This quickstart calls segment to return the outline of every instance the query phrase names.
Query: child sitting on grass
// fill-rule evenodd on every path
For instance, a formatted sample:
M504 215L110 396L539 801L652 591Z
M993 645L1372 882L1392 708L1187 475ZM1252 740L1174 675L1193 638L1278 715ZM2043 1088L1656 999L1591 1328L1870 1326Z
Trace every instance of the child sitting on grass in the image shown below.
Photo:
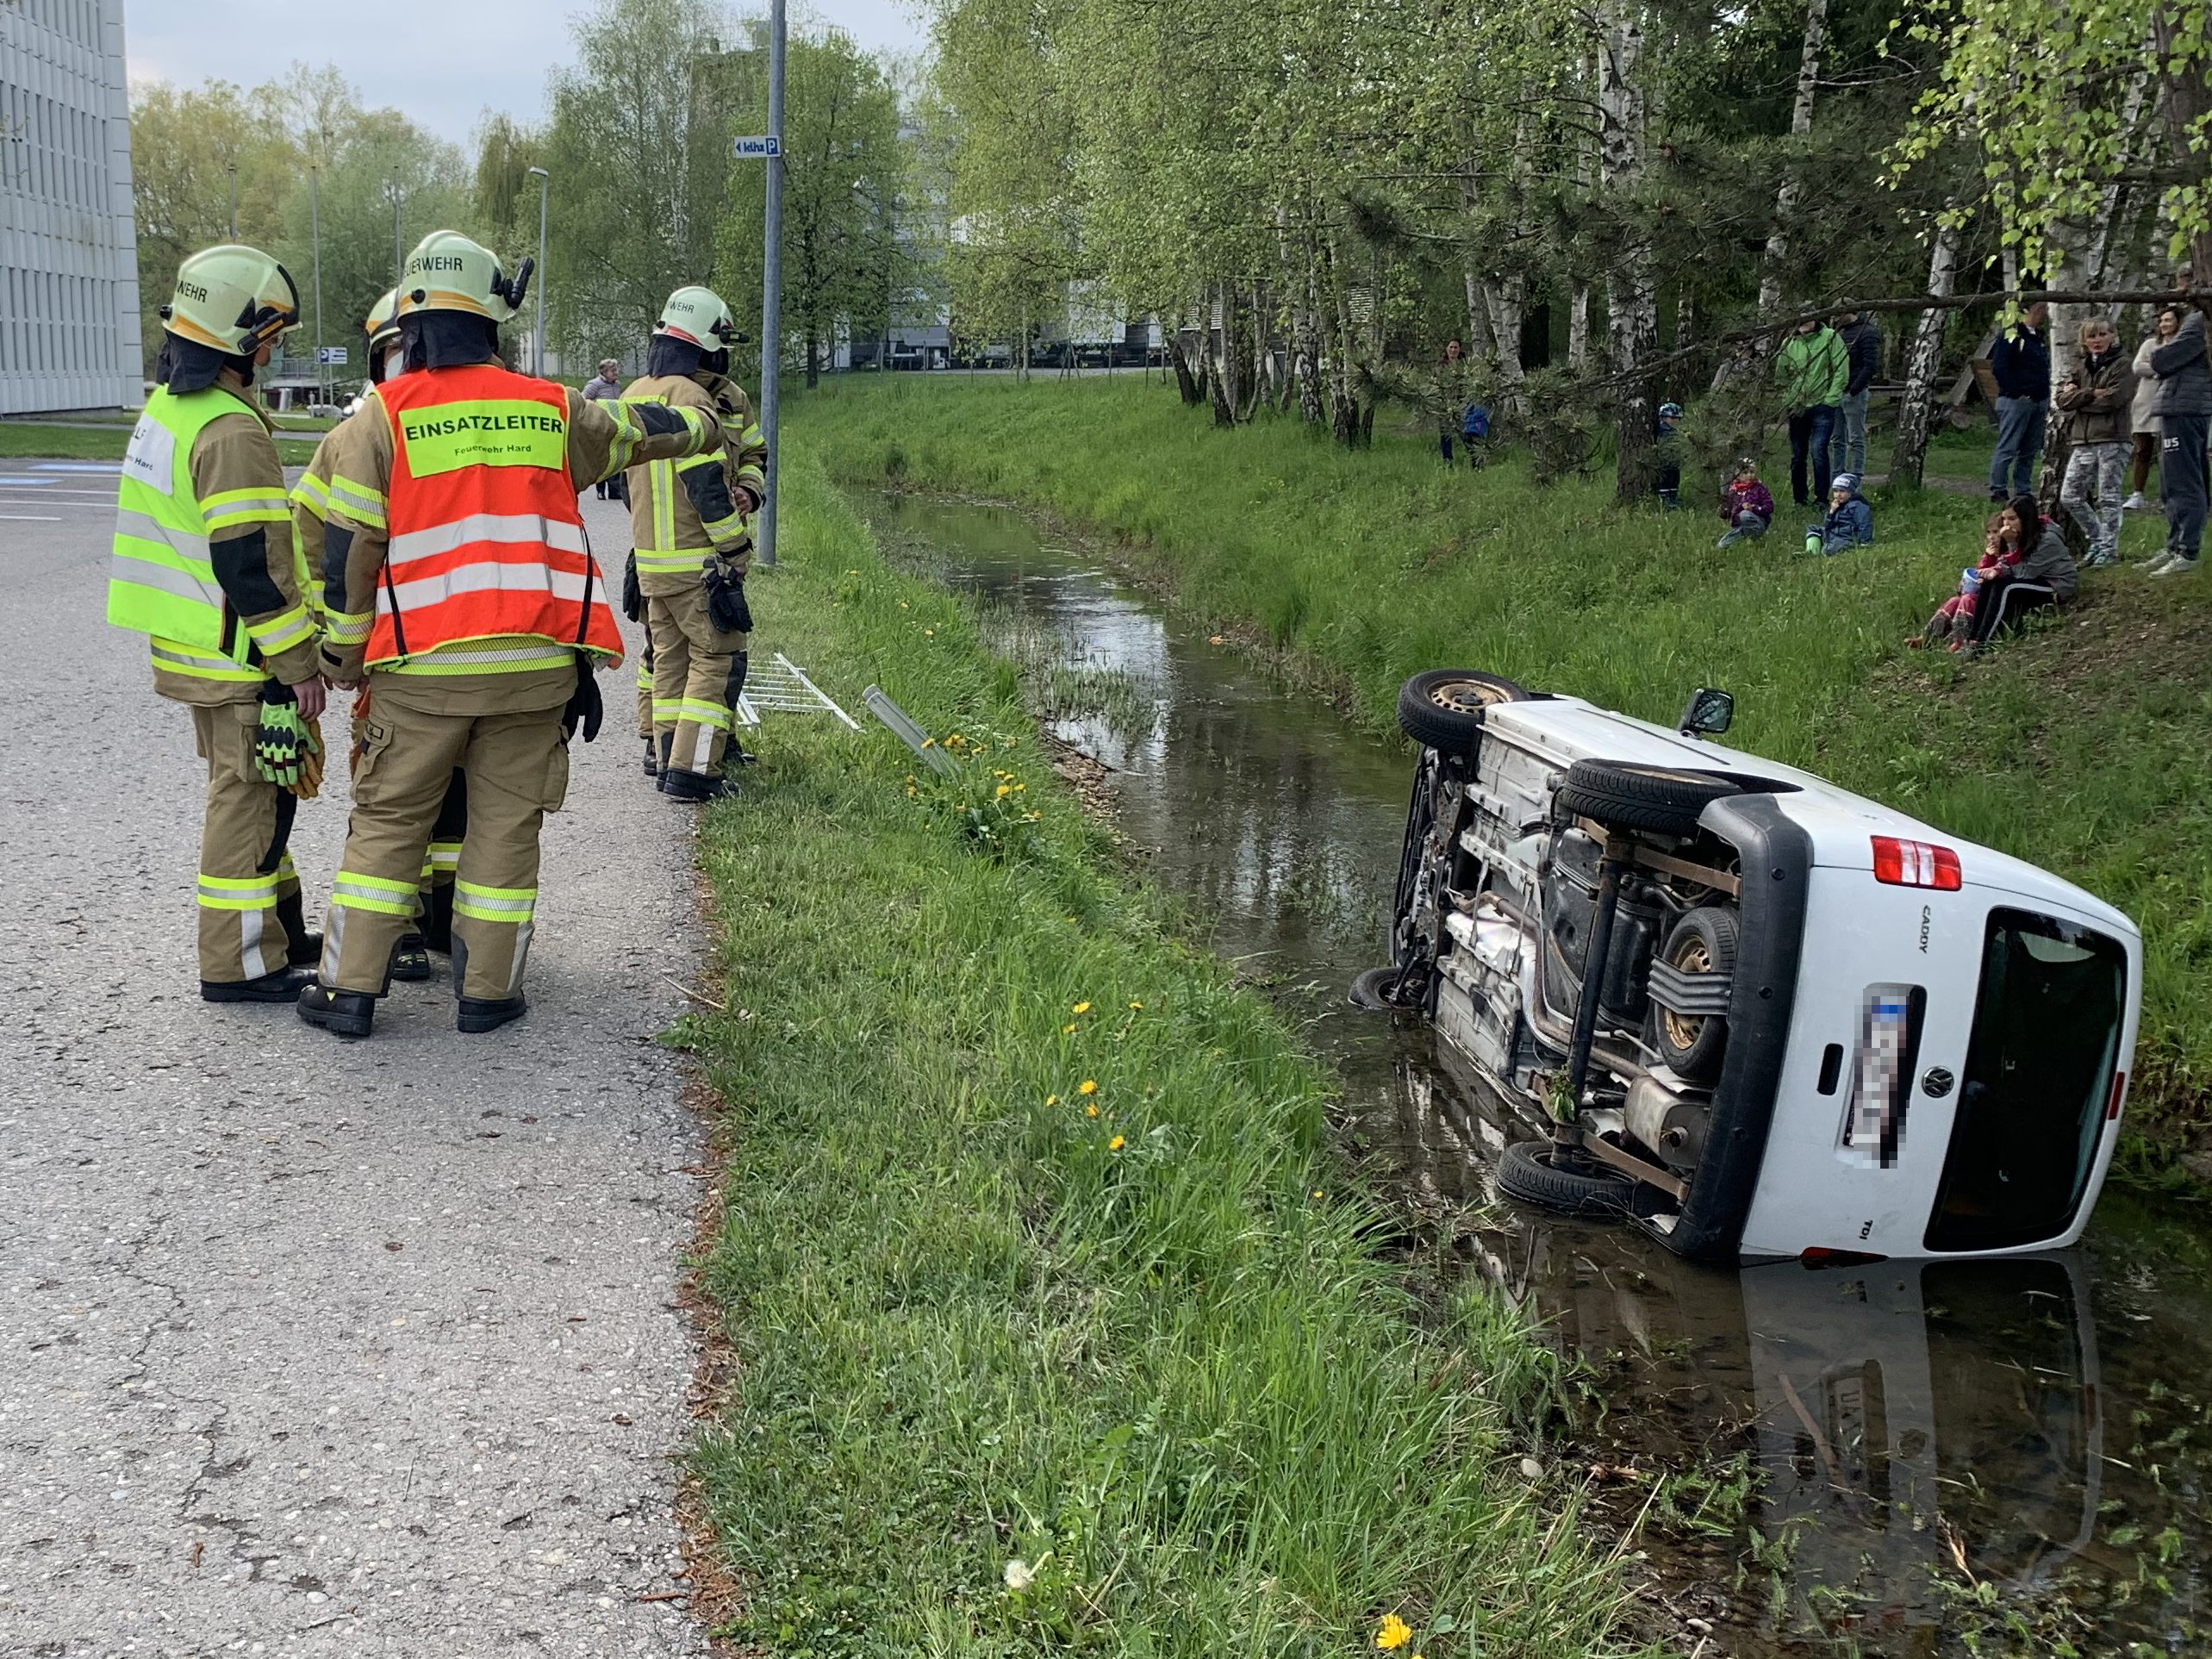
M1757 462L1748 456L1738 462L1733 477L1723 489L1721 514L1729 527L1716 545L1724 549L1739 540L1762 537L1770 526L1776 508L1770 490L1757 477Z
M1938 607L1920 633L1904 641L1910 648L1932 647L1946 641L1950 651L1960 652L1971 639L1977 605L1983 589L2001 573L2016 568L2022 556L2020 548L2007 542L2003 533L2009 519L2007 512L2000 509L1985 522L1985 550L1977 565L1962 571L1958 593Z
M1821 522L1807 527L1803 551L1807 555L1835 555L1860 546L1872 546L1874 540L1871 505L1859 494L1857 476L1848 473L1837 473L1832 482L1828 514Z

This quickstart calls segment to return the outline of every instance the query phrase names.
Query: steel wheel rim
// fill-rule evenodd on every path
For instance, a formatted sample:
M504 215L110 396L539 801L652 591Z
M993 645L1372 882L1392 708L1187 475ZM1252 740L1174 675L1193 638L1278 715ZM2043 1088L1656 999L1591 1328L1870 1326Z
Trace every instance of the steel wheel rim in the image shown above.
M1692 1049L1704 1030L1705 1016L1683 1015L1673 1010L1661 1008L1662 1023L1670 1043L1679 1052ZM1671 965L1685 973L1703 974L1711 971L1711 954L1704 939L1693 938L1678 950Z

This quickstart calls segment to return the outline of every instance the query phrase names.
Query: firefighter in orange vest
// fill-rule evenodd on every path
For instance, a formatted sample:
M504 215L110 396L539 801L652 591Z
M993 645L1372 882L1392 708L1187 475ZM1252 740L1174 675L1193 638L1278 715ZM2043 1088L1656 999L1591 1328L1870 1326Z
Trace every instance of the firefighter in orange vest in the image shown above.
M405 981L427 981L433 976L431 952L450 953L453 884L465 823L466 800L464 776L457 769L433 831L420 886L418 926L403 936L393 958L392 978ZM311 572L321 572L324 523L333 496L381 522L383 513L363 493L364 487L337 471L332 456L350 441L335 432L322 439L302 477L290 491L295 533L302 564ZM365 321L370 381L379 384L403 371L404 348L396 313L397 290L391 290L377 300ZM365 733L369 697L365 689L356 694L350 750L358 756ZM368 622L358 620L333 639L340 646L365 642ZM336 599L344 604L343 572ZM355 412L377 418L364 403Z
M624 398L713 412L722 421L726 440L717 452L682 462L634 461L628 475L635 595L648 622L652 675L650 714L660 788L678 801L700 801L736 793L724 775L726 758L745 758L734 739L736 706L746 677L751 616L743 592L753 543L747 521L765 496L766 444L743 390L727 377L729 344L738 338L728 306L711 290L694 284L670 295L652 339L647 373L624 390Z
M324 521L325 676L341 688L367 683L372 696L353 779L355 803L329 910L318 979L299 995L301 1018L343 1036L367 1036L398 944L413 922L422 863L454 770L466 775L468 820L454 885L452 957L461 1032L489 1032L524 1013L523 973L537 906L540 820L565 797L570 736L595 737L601 712L592 673L623 654L605 578L586 547L577 494L637 459L680 458L718 447L722 430L712 411L589 401L558 384L512 372L497 358L497 328L519 309L530 265L509 278L491 252L454 231L438 231L419 243L404 266L397 305L407 371L374 388L360 415L333 433L333 472L354 482L347 500L333 492Z

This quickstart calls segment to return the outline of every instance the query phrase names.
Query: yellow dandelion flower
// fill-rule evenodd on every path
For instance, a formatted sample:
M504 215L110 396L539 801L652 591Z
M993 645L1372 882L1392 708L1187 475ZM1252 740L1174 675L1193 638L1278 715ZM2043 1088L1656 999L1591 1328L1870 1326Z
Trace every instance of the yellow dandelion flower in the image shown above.
M1117 1134L1109 1141L1109 1151L1117 1152L1123 1149L1125 1144L1125 1140L1123 1136Z
M1314 1200L1318 1201L1324 1198L1324 1190L1317 1188L1312 1190L1311 1196Z
M1411 1631L1404 1620L1395 1613L1386 1615L1374 1637L1374 1644L1378 1650L1391 1650L1405 1646L1411 1639Z
M1093 1006L1088 1000L1079 1001L1073 1005L1072 1012L1079 1015L1088 1013Z
M1020 783L1017 782L1013 786L1016 792L1025 792L1026 786L1025 783Z
M1072 1022L1062 1026L1062 1032L1063 1036L1074 1033L1077 1029L1077 1026Z
M1011 794L1010 787L1001 783L996 786L994 792L994 799L1003 799Z
M1086 1106L1085 1115L1088 1118L1096 1119L1100 1114L1100 1107L1094 1104Z
M1096 1094L1098 1087L1094 1080L1086 1079L1080 1084L1078 1092L1081 1095L1087 1096Z
M937 740L932 737L925 737L921 746L924 750L935 746Z
M1056 1094L1047 1095L1044 1104L1048 1107L1055 1106L1059 1103L1059 1098Z
M933 637L935 630L932 628L925 628L924 632L926 637Z
M1133 1011L1142 1011L1144 1005L1141 1001L1131 1000L1128 1005L1129 1008Z

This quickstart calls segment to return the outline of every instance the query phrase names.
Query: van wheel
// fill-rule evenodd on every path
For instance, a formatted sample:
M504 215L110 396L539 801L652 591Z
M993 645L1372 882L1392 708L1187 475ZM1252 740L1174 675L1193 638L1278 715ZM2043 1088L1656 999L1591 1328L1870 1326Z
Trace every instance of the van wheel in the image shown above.
M1635 1184L1623 1175L1595 1164L1573 1164L1558 1162L1561 1150L1551 1141L1523 1140L1507 1144L1497 1165L1497 1187L1502 1195L1566 1216L1623 1213L1630 1209Z
M1425 996L1428 977L1424 971L1410 971L1399 965L1389 964L1367 970L1355 977L1348 989L1348 1001L1355 1007L1371 1013L1418 1010Z
M1589 818L1605 826L1686 837L1696 833L1700 814L1709 803L1744 792L1735 781L1713 773L1606 760L1585 760L1573 763L1554 794L1554 804L1561 814Z
M1447 755L1472 755L1478 743L1484 711L1494 703L1530 700L1532 694L1514 681L1472 670L1444 669L1428 670L1410 677L1401 689L1397 714L1401 729L1416 741Z
M1708 1083L1718 1077L1727 1041L1727 1020L1717 1016L1680 1014L1654 1003L1647 1026L1647 1038L1671 1069L1689 1082ZM1734 976L1741 922L1735 910L1714 905L1692 908L1678 919L1661 947L1659 958L1685 973Z

